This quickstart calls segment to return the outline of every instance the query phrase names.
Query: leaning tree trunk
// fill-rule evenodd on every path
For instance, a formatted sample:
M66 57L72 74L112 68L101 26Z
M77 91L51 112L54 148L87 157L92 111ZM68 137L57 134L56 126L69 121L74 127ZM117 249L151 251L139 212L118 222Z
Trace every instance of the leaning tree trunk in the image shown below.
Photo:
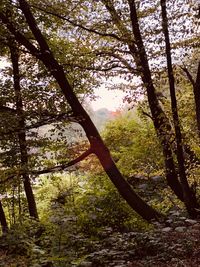
M184 202L189 214L194 217L198 215L197 214L196 208L198 208L198 206L197 201L195 196L191 190L188 183L186 174L185 169L184 156L183 151L182 140L182 136L181 132L179 119L177 107L177 103L175 89L175 83L172 64L171 55L171 48L168 29L168 22L166 8L166 0L161 0L162 20L163 31L165 38L166 53L167 63L168 76L170 92L171 100L171 105L174 127L175 131L175 135L177 147L177 159L178 163L179 173L181 184L183 190Z
M5 214L3 208L1 201L0 202L0 221L3 234L4 232L5 234L8 230L8 226Z
M37 210L35 199L32 188L29 175L28 174L28 159L27 146L25 128L25 123L23 111L23 106L21 94L20 80L19 65L19 59L18 50L15 43L13 42L10 46L11 59L12 63L13 70L14 88L16 100L16 107L19 130L18 136L20 151L21 163L21 167L23 171L23 175L22 175L24 187L25 192L28 204L29 213L31 217L38 219L38 215Z
M163 216L157 212L152 208L137 195L123 177L115 165L107 148L104 144L96 128L87 113L82 106L74 93L72 88L69 83L65 75L64 71L62 67L55 59L48 45L41 32L37 26L36 22L30 10L28 3L24 0L19 0L20 7L33 34L38 43L40 50L39 50L28 41L23 35L16 31L13 24L11 24L7 17L1 13L1 18L3 22L15 37L18 42L26 47L32 54L42 61L59 85L67 101L71 107L74 116L75 116L82 126L90 143L92 152L96 154L100 161L105 171L111 180L114 184L121 195L134 210L145 219L149 221L155 219L163 218Z

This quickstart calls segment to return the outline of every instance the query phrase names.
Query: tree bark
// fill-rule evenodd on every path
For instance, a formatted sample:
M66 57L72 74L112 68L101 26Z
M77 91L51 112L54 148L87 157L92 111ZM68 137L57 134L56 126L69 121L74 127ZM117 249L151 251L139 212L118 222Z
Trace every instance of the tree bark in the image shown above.
M171 108L173 117L173 121L175 130L175 134L177 149L177 157L179 173L182 188L183 192L184 200L185 205L189 214L194 217L198 215L197 214L196 208L198 208L198 206L197 201L195 196L192 192L189 186L185 170L185 163L183 151L182 140L182 135L181 133L179 117L177 107L177 103L175 89L175 81L173 71L171 56L171 48L168 29L168 22L166 8L166 0L161 0L162 20L163 31L165 38L166 54L167 62L168 78L170 91L171 101Z
M16 109L18 122L18 126L20 130L18 134L19 146L20 147L21 167L22 168L24 172L22 176L23 180L24 188L26 195L28 206L30 216L36 218L34 219L38 219L38 215L37 210L35 199L32 188L29 175L28 174L28 158L27 145L25 127L25 121L23 111L23 106L21 94L20 80L19 65L19 59L18 50L16 44L15 45L14 41L10 47L11 59L13 70L14 88L16 100Z
M196 117L198 130L199 140L200 138L200 61L199 61L196 80L194 87L193 85L193 89L195 101Z
M1 201L0 202L0 221L2 229L2 232L5 233L8 231L8 226L5 214L3 208Z

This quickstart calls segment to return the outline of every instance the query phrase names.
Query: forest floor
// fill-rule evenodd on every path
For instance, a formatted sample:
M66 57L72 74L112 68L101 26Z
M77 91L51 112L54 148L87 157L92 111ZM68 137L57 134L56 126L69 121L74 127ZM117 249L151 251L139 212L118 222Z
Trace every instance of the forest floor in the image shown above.
M0 245L0 267L50 267L54 266L65 267L79 266L86 267L168 267L200 267L200 220L193 220L183 217L179 217L175 216L175 219L169 219L169 226L160 225L156 224L153 230L140 232L133 231L124 233L115 232L110 228L105 229L98 240L90 240L87 245L82 247L82 254L79 252L79 261L75 260L70 263L62 259L54 261L52 257L51 262L48 257L41 263L37 262L36 257L34 262L30 260L30 257L21 255L17 251L11 253ZM46 256L41 254L41 257L45 258Z

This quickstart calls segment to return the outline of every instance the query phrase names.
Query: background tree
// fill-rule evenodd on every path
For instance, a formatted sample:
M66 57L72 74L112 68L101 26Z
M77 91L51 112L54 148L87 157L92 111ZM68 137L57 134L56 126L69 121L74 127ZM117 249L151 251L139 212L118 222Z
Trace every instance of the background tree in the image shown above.
M195 216L197 207L198 209L198 204L196 199L192 191L191 191L187 180L185 168L185 161L183 151L181 127L180 126L176 96L175 89L175 82L172 64L171 51L171 46L169 36L168 25L168 21L166 9L166 2L165 0L161 0L162 20L163 32L165 37L166 51L167 66L169 86L171 99L171 107L173 116L173 120L175 131L176 140L177 146L177 157L179 170L179 174L183 192L184 197L184 201L188 211L191 216Z

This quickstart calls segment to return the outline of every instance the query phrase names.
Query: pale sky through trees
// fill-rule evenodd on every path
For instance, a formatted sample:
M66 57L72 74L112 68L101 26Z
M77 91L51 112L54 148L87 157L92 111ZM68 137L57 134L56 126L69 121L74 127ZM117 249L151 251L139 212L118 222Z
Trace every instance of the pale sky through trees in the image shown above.
M95 90L95 95L99 97L96 100L92 101L91 100L91 105L94 110L97 110L101 108L106 108L109 110L114 111L121 108L123 105L123 98L125 97L125 93L119 90L109 90L103 86L101 86L101 87Z

